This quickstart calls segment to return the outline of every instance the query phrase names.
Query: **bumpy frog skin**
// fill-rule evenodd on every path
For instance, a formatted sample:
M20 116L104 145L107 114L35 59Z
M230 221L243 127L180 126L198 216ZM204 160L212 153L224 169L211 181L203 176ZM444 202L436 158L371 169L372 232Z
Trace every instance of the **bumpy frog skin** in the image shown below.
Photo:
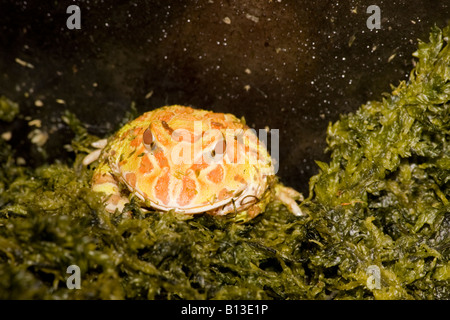
M94 172L92 183L92 190L105 193L105 204L108 211L123 210L125 205L133 195L140 199L142 208L163 211L175 210L177 212L188 214L207 213L213 215L223 215L235 212L238 221L248 221L263 211L268 203L273 200L279 200L286 205L293 214L298 215L302 214L295 200L302 200L301 194L277 181L270 155L253 130L249 129L242 121L231 114L218 113L176 105L160 108L146 113L125 125L112 138L96 143L102 149L94 152L86 158L85 165L99 157L99 163Z

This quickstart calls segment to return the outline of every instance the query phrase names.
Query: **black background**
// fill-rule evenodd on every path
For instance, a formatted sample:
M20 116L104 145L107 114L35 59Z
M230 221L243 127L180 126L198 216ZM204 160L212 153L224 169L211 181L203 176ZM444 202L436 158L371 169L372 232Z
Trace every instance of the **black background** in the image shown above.
M14 135L11 142L27 163L34 166L74 156L62 147L74 136L61 119L62 112L67 108L79 117L92 133L103 137L115 131L134 100L140 113L168 104L181 104L244 116L248 124L256 129L269 128L280 130L280 168L278 173L283 182L306 193L309 178L318 171L313 160L327 160L325 134L328 123L337 120L339 114L353 111L368 100L380 100L383 92L390 92L390 86L406 79L413 66L412 53L416 50L418 38L426 41L433 24L444 28L450 16L449 0L421 1L301 1L289 0L207 1L2 1L0 7L0 93L19 103L22 118L11 124L0 123L0 133L10 129ZM26 119L42 119L42 130L49 132L49 139L44 146L45 154L39 153L26 136L30 130ZM66 26L67 6L77 4L81 10L81 30L69 30ZM373 3L381 8L381 29L369 30L365 23L370 16L365 9ZM25 67L16 62L17 58L31 64L33 68ZM43 101L43 107L35 107L35 100Z

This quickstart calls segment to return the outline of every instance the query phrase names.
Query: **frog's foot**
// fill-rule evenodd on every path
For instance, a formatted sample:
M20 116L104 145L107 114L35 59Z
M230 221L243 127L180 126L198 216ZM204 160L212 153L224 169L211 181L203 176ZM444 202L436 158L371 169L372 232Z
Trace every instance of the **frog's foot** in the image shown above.
M279 200L280 201L285 205L286 205L290 212L296 216L300 216L304 215L296 201L302 201L304 200L303 195L292 188L288 187L285 186L279 183L275 186L275 199Z
M236 212L232 219L233 222L238 223L245 223L253 219L265 210L267 203L264 201L260 201L246 209L245 210Z
M257 199L254 204L250 206L246 209L242 211L237 212L232 219L234 222L243 223L247 222L251 220L264 211L271 200L279 201L288 208L289 211L296 216L300 216L304 215L299 206L297 201L303 201L304 199L302 194L291 188L285 186L280 183L276 183L273 188L274 193L266 192L261 199ZM273 196L269 196L272 194Z
M98 159L101 153L101 152L106 145L107 143L107 139L102 139L92 143L91 146L95 148L95 150L88 154L83 160L83 165L87 166Z
M105 194L104 198L106 210L111 213L114 213L116 209L122 212L125 205L129 202L128 197L121 195L120 188L116 180L108 170L109 168L106 164L102 164L98 169L96 173L94 174L92 182L92 190L96 192L101 192Z

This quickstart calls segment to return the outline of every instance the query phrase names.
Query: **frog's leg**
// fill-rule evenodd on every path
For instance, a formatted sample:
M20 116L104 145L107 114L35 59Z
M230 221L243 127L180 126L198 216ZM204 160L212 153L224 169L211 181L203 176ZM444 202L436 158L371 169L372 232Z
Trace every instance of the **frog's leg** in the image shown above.
M129 202L128 197L121 195L120 188L118 182L111 173L111 168L106 162L102 162L96 169L93 176L92 181L92 190L96 192L101 192L105 194L105 198L104 198L106 209L109 212L113 213L117 209L122 212L125 205Z
M304 200L303 195L295 190L289 187L287 187L280 183L275 184L275 199L279 200L280 201L285 205L286 205L290 212L296 216L300 216L304 215L296 201L300 201Z
M279 201L288 208L289 211L296 216L300 216L304 215L296 201L301 201L304 199L302 194L291 188L285 186L278 182L273 184L273 188L272 192L266 192L261 199L256 199L255 203L246 209L242 211L236 213L232 219L234 222L243 223L248 222L261 213L264 212L267 206L271 201L275 200ZM270 195L274 195L273 197Z

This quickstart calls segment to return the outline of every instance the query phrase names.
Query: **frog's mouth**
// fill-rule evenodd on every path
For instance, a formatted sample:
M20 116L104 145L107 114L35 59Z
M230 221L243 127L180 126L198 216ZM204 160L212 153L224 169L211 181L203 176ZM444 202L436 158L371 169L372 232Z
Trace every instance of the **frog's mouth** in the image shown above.
M145 205L145 207L149 207L166 212L172 210L178 213L189 214L198 214L208 212L216 216L225 215L232 212L242 211L258 203L261 199L267 187L269 177L264 176L257 181L247 184L245 188L237 191L229 198L209 204L195 204L182 207L178 204L172 204L166 205L147 199L137 190L133 192Z

